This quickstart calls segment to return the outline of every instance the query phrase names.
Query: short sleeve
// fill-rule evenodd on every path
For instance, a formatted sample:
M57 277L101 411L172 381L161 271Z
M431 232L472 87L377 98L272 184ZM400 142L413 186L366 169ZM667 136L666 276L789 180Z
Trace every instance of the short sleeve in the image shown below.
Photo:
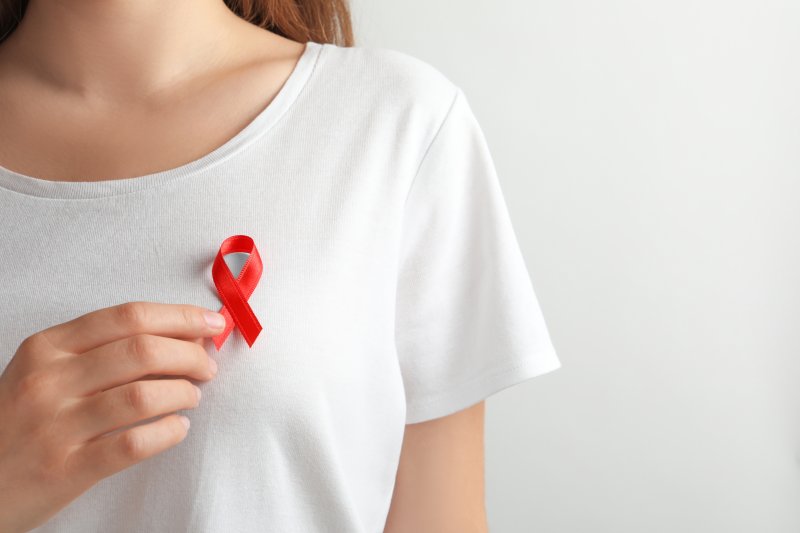
M416 423L450 414L472 405L501 390L561 366L548 332L510 217L487 143L463 91L458 86L447 113L423 157L408 191L403 216L396 297L395 341L406 397L406 423Z

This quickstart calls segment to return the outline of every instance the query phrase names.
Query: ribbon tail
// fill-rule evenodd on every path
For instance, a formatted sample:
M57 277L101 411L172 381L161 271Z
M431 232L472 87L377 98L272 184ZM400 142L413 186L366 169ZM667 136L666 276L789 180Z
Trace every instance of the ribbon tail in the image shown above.
M221 347L229 336L233 329L235 324L227 308L224 305L219 311L225 318L226 323L225 327L222 332L212 337L214 343L218 352Z

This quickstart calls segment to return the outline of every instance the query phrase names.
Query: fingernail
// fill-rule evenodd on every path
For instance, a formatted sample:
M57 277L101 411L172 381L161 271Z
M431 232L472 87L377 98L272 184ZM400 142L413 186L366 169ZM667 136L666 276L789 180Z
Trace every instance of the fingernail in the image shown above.
M188 418L188 417L182 415L178 418L180 418L186 429L188 429L190 426L190 421Z
M218 370L218 365L214 358L209 356L209 366L212 373L212 374L216 374Z
M204 317L206 322L211 328L215 330L224 328L225 324L225 319L223 315L219 313L211 311L204 311Z
M202 393L201 389L196 385L193 385L196 391L197 399L199 401L201 399Z

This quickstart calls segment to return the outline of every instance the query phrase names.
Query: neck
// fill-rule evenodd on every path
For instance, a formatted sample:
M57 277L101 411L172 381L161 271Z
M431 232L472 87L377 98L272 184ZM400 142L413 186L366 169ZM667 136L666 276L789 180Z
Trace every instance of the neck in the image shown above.
M138 98L167 89L221 64L235 52L235 43L231 35L236 24L250 24L238 17L220 0L85 0L77 1L31 0L20 24L0 46L0 52L8 51L16 67L59 90L78 94L82 97L119 100L134 95Z

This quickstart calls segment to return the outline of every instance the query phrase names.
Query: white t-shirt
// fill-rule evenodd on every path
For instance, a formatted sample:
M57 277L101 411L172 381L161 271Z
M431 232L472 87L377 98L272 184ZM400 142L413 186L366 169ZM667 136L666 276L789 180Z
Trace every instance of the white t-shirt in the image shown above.
M212 280L211 264L224 238L240 233L252 237L263 261L263 274L248 302L264 328L251 348L235 328L218 352L209 337L205 345L220 367L216 379L202 384L201 406L182 412L192 419L188 437L175 447L100 482L35 531L64 533L115 532L301 532L374 533L382 531L390 504L405 424L431 420L463 409L500 390L559 367L511 222L485 138L462 90L430 64L397 50L311 43L273 102L239 133L209 154L179 167L135 178L89 182L51 182L0 168L0 250L4 263L0 276L0 368L4 368L25 336L99 308L136 300L194 304L217 310L222 306Z

